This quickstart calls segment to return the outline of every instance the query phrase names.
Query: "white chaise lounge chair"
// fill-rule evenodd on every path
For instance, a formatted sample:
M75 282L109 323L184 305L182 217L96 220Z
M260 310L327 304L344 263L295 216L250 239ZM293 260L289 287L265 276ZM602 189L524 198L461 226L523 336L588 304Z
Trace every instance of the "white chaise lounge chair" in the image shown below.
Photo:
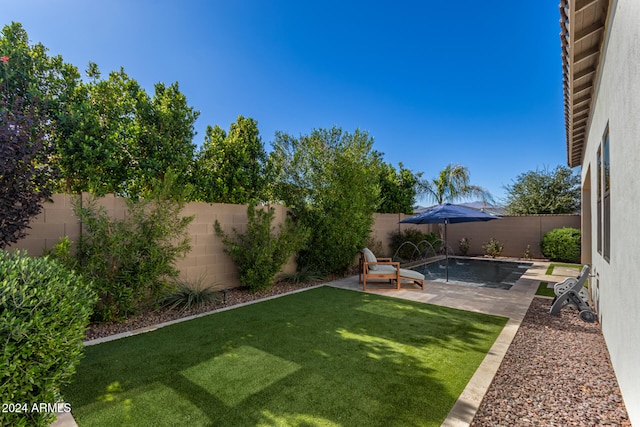
M424 284L425 276L418 272L411 270L400 268L400 262L392 262L391 258L377 258L367 247L361 250L361 264L360 281L363 285L363 290L366 291L368 282L382 280L395 286L391 289L400 290L403 282L418 286L424 290Z

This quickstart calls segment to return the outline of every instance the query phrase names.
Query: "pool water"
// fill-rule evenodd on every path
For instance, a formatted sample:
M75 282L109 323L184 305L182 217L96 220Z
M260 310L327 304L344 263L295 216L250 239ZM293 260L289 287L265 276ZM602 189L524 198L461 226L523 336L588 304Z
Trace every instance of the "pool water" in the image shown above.
M449 282L469 285L483 287L495 288L508 290L533 264L525 262L517 262L451 257L449 259ZM444 282L446 277L445 260L443 259L436 262L425 264L412 268L412 269L424 274L426 280L440 281Z

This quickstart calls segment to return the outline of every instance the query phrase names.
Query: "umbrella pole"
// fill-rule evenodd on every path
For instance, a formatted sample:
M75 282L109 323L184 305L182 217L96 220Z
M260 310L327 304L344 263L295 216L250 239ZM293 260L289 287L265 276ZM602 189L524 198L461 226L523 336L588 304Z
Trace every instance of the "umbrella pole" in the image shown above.
M449 220L445 219L445 236L444 234L445 240L445 246L446 266L446 282L448 282L448 265L449 267L448 258L448 248L447 243L448 245L447 236L447 225L448 221Z

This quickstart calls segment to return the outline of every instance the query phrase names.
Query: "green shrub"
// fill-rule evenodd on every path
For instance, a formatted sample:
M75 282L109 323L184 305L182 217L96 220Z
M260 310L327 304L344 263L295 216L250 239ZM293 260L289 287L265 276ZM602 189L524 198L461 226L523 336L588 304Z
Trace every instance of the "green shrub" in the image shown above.
M226 253L230 255L239 270L241 283L246 286L253 292L262 289L267 289L273 285L275 276L293 253L302 248L309 234L305 228L294 225L293 221L289 218L280 226L277 235L272 225L275 214L273 207L266 211L258 209L251 205L247 209L248 221L246 233L239 233L236 229L232 229L232 235L227 235L221 228L220 224L217 220L214 225L217 235L222 237Z
M543 237L541 244L541 248L543 255L551 260L565 262L579 263L581 256L581 235L579 229L565 227L552 230L546 233Z
M504 245L494 238L490 238L490 240L482 245L483 250L485 251L485 255L491 256L493 258L500 256L503 250Z
M77 259L72 255L71 251L72 241L67 237L69 236L64 236L55 244L53 248L44 251L44 254L50 258L56 260L62 264L69 269L74 270L77 268L78 264Z
M93 282L99 296L99 300L94 311L94 320L101 321L119 320L125 318L145 304L156 301L170 286L170 279L177 277L179 272L174 265L178 258L183 256L190 250L189 239L186 233L187 228L193 217L181 217L180 213L185 203L168 194L166 187L159 187L145 198L127 201L127 213L122 221L110 217L104 208L96 206L95 200L89 200L83 207L76 203L74 211L83 224L85 230L78 244L78 271Z
M310 210L299 217L300 223L311 231L309 243L299 254L297 258L298 265L320 273L326 276L331 275L345 275L355 263L361 249L365 246L373 221L373 213L366 217L352 214L346 204L338 203L342 205L325 211L317 210Z
M302 135L298 138L282 133L276 133L270 158L274 173L274 196L291 208L297 223L310 230L308 245L298 253L297 264L326 275L332 274L343 275L356 263L360 250L364 247L374 222L374 214L380 201L380 156L373 148L374 139L365 132L358 129L353 133L345 132L335 126L331 129L315 129L308 135Z
M55 404L61 400L59 393L61 385L69 383L84 350L82 341L96 297L90 286L79 276L56 261L48 258L30 258L23 252L8 252L0 250L0 334L3 344L0 368L0 393L3 403L18 403L27 404L28 413L0 413L0 425L25 426L48 426L54 418L52 413L32 411L32 405L42 403Z
M462 237L459 241L459 248L461 255L465 256L467 255L470 248L470 241L471 239L466 237Z
M414 259L426 253L431 253L431 248L425 243L419 243L425 240L431 244L436 252L441 248L441 242L438 242L439 236L435 233L426 233L414 228L409 228L402 231L393 231L390 233L392 256L395 255L396 258L402 260L409 260ZM412 244L402 244L406 242L411 242ZM413 244L417 246L419 250L419 254L416 248Z

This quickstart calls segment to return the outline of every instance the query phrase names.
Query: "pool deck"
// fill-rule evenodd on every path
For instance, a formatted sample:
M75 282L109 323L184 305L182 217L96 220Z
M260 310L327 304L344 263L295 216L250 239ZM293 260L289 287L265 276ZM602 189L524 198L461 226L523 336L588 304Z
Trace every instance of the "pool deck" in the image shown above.
M448 427L462 427L470 424L504 357L525 315L541 281L553 283L563 280L567 276L545 275L549 262L532 261L533 264L509 290L478 287L459 284L430 281L425 282L425 289L379 290L372 290L368 287L367 292L470 311L507 317L509 320L453 407L442 425ZM357 275L332 282L327 284L338 288L362 291ZM568 275L575 277L578 271L569 269Z
M534 263L509 290L497 289L431 281L425 281L425 289L379 290L370 289L366 292L470 311L507 317L509 320L441 426L449 427L469 426L502 361L525 315L541 281L546 281L552 284L562 280L568 276L576 277L578 270L556 268L553 276L545 275L549 262L527 261ZM329 286L363 292L357 275L323 284ZM51 427L78 427L71 413L61 413ZM185 318L148 328L117 335L128 336L156 329L163 326L189 320ZM88 345L120 338L114 336L84 344ZM223 309L228 309L258 302L254 301ZM189 318L199 317L207 314L200 314ZM269 297L276 298L283 295Z

